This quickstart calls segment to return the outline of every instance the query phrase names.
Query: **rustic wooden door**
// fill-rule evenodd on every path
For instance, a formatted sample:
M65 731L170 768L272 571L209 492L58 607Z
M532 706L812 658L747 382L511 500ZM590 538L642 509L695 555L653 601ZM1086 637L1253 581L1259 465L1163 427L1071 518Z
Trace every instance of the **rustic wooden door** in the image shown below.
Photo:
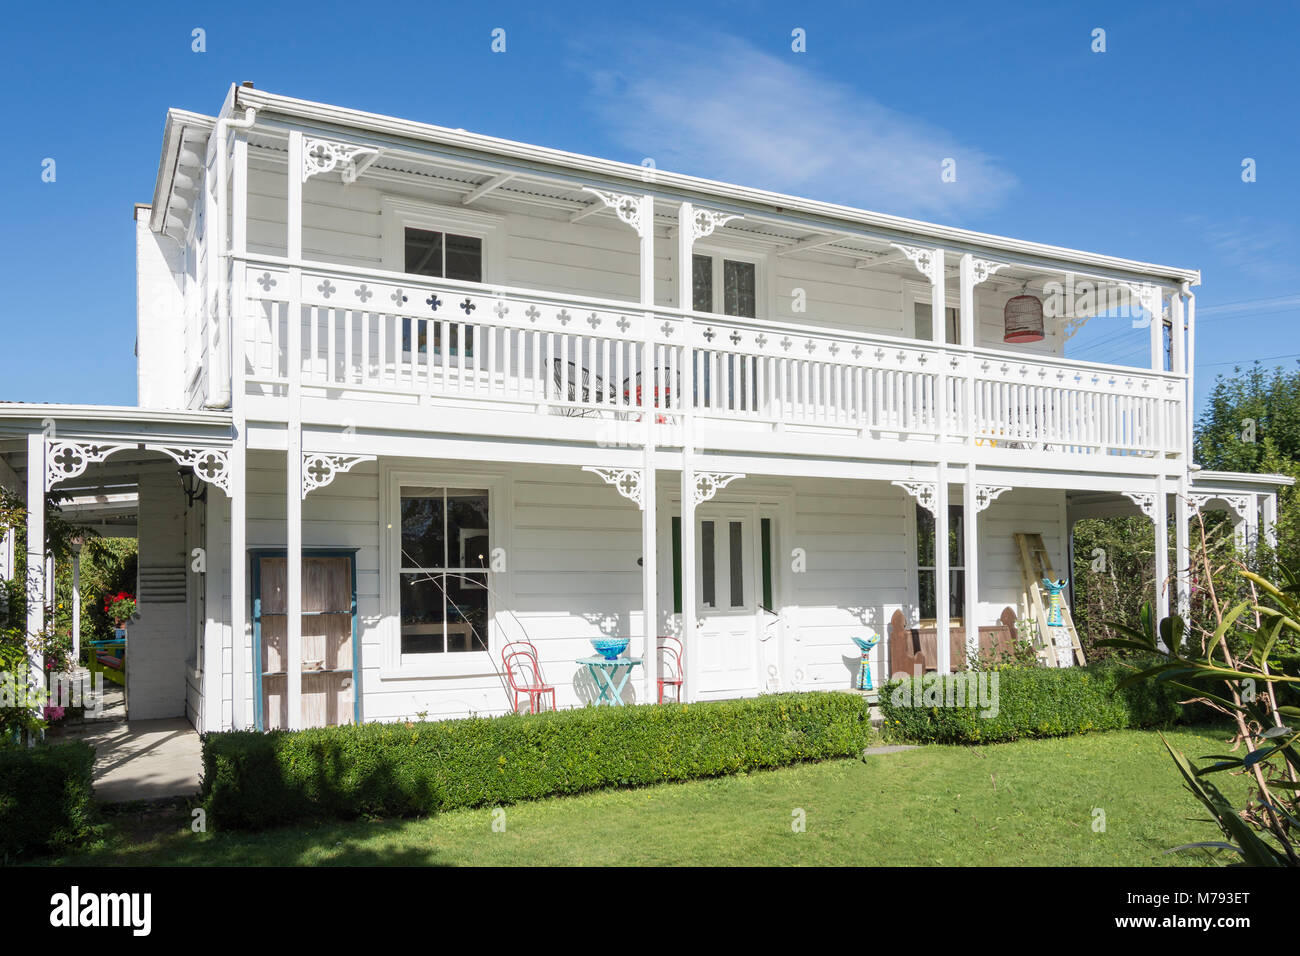
M357 694L354 559L349 554L305 555L302 560L302 583L301 726L321 727L355 722ZM288 727L287 677L285 643L287 628L287 561L283 555L266 554L255 557L254 629L259 671L258 728L268 730Z

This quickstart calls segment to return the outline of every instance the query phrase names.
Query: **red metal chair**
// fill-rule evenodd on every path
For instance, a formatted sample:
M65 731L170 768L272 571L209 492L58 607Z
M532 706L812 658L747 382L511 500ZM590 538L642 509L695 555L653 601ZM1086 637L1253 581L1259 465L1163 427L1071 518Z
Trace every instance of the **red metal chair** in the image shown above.
M679 638L672 636L660 636L657 642L659 659L658 702L663 704L665 687L670 686L675 687L676 702L681 702L682 689L684 682L684 645Z
M545 682L538 660L536 648L528 641L516 641L502 647L503 668L513 695L513 709L517 714L520 697L527 694L529 702L529 713L537 713L542 699L545 695L550 694L550 710L556 710L555 688Z

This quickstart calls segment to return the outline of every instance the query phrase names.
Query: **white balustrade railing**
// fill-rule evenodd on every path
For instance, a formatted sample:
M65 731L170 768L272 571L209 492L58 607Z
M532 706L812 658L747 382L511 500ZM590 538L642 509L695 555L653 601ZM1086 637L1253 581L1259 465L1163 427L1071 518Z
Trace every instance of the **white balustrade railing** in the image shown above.
M726 421L811 429L820 427L999 447L1082 454L1151 455L1182 452L1184 383L1179 376L951 346L942 348L901 339L736 318L657 309L648 312L630 303L330 267L300 270L301 350L297 363L303 387L342 397L401 396L405 399L505 403L565 416L639 419L641 408L653 404L659 421L677 420L688 378L694 378L693 412L711 428ZM246 265L244 338L247 383L274 391L288 382L287 340L291 271L282 261L267 259Z

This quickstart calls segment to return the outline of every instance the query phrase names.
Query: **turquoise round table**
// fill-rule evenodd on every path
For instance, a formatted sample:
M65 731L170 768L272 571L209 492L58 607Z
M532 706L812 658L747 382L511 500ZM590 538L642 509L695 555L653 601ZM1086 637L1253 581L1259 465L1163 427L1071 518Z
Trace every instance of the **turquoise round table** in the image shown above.
M631 675L633 668L643 662L640 658L620 657L612 659L596 656L578 659L577 663L586 666L597 686L599 693L594 705L623 706L622 693Z

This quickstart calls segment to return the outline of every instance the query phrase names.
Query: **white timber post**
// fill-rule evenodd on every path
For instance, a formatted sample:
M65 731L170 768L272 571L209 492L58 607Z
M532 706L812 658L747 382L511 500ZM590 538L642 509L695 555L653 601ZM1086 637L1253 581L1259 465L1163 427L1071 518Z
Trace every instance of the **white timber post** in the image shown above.
M1187 496L1187 482L1185 477L1180 477L1175 498L1175 549L1176 613L1190 626L1190 568L1191 562L1190 537L1190 512Z
M1195 298L1188 283L1184 283L1182 289L1186 298L1185 319L1187 328L1184 355L1185 388L1184 393L1185 429L1185 455L1188 462L1193 462L1195 450L1194 445L1195 423L1194 396L1195 342Z
M1150 322L1149 326L1151 359L1150 369L1157 372L1164 371L1163 314L1163 291L1157 286L1152 298L1147 299L1147 305L1150 311Z
M694 229L692 204L683 202L678 209L677 264L678 306L683 315L682 395L678 400L683 419L682 441L680 562L681 572L681 637L685 654L683 700L697 700L699 656L695 640L698 630L696 619L695 491L694 454L694 417L695 395L693 332L693 251Z
M643 637L644 701L648 703L656 700L658 669L657 638L657 524L655 454L655 423L656 417L654 299L654 198L650 193L640 196L639 239L640 302L644 309L644 351L641 369L641 412L644 431L644 454L642 492L643 514Z
M977 468L972 461L966 465L963 492L964 564L964 609L963 616L968 657L979 652L979 617L978 518L979 508L977 500Z
M1277 518L1277 493L1271 493L1263 496L1263 511L1262 532L1265 544L1271 550L1277 550L1277 534L1276 530Z
M949 413L948 372L946 350L946 279L944 249L934 248L931 280L932 292L932 341L939 353L936 380L936 405L938 441L941 446L946 442L949 428Z
M1154 528L1155 580L1156 588L1156 616L1158 620L1169 615L1169 565L1168 542L1167 501L1166 481L1164 475L1157 475L1156 488L1152 517Z
M5 528L0 534L0 581L6 582L11 581L14 573L14 557L15 535L13 528Z
M934 539L936 620L936 653L938 674L943 675L949 674L951 661L950 646L950 579L948 495L948 474L946 462L940 461L937 467L937 479L935 488Z
M976 347L976 322L974 296L975 281L973 256L968 253L962 255L959 261L959 302L960 322L959 343L966 352L961 367L963 371L963 383L964 409L962 418L965 442L969 448L974 448L975 432L975 388L973 374L972 350Z
M298 730L302 723L301 681L302 541L302 506L303 502L301 416L302 320L301 270L302 244L303 138L301 130L292 130L289 135L288 164L288 209L287 244L289 267L287 358L288 389L287 404L286 502L287 510L286 535L286 615L287 727Z
M231 256L236 263L231 290L230 324L232 440L229 455L230 626L232 655L232 725L236 730L253 727L257 704L251 698L255 685L250 679L252 667L260 667L260 661L251 661L246 619L248 566L246 550L247 506L247 424L245 416L246 397L244 379L244 293L247 209L247 138L241 130L235 138L232 191ZM218 666L211 671L211 684L205 667L205 701L216 701L212 722L214 729L224 724L221 702L222 667ZM211 619L219 606L220 587L205 585L205 606ZM208 514L208 548L215 540L216 516ZM215 664L221 660L219 647L204 655ZM221 633L219 618L216 633Z
M185 558L189 564L189 573L198 575L204 610L204 641L201 668L202 705L200 713L203 732L218 732L233 725L225 722L224 707L224 664L225 622L222 609L221 566L213 560L220 554L225 527L223 507L218 496L212 494L203 506L203 554L199 563L195 564L197 556L192 553ZM234 453L232 445L228 485L233 494L235 484ZM238 655L238 642L232 642L232 654Z
M1184 378L1184 382L1179 384L1179 391L1174 393L1163 393L1161 409L1162 421L1168 422L1167 428L1173 432L1166 431L1164 446L1166 450L1174 450L1180 458L1185 458L1189 449L1184 446L1184 431L1181 419L1169 417L1163 403L1181 393L1185 402L1185 380L1186 373L1185 358L1184 306L1182 292L1176 290L1171 295L1170 305L1171 315L1171 348L1170 369L1172 373Z
M37 641L45 628L45 574L46 564L45 541L45 485L47 478L47 445L44 433L27 434L26 506L27 510L26 571L27 618L26 629L29 641ZM30 681L38 688L44 683L44 660L29 657Z
M964 563L965 568L964 619L968 658L979 651L978 531L977 468L973 461L968 461L965 471L965 482L963 487ZM974 257L966 252L959 259L959 310L960 326L959 343L966 351L975 348ZM973 373L969 363L963 363L964 428L967 447L973 454L974 442L974 388Z
M81 603L80 583L81 545L74 542L72 560L71 627L72 655L72 665L74 669L80 665L80 645Z
M932 290L932 342L940 354L936 382L937 427L940 457L936 487L935 534L937 659L940 675L949 673L951 664L950 601L950 564L948 550L948 480L945 445L947 440L949 407L948 374L946 363L946 275L944 249L936 247L933 251L931 282Z
M1248 552L1253 553L1259 545L1259 528L1260 500L1257 494L1251 493L1246 496L1247 500L1247 515L1245 523L1245 544Z

